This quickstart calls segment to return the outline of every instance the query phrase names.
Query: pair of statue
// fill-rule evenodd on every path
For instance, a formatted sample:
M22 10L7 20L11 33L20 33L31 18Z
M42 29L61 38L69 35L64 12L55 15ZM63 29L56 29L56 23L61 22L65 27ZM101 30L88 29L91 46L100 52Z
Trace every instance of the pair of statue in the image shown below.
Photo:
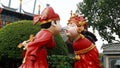
M53 38L54 35L58 35L60 32L61 31L60 18L58 14L54 12L53 8L49 6L47 6L40 15L35 15L34 18L34 24L39 21L41 25L42 30L39 31L35 36L31 35L29 40L25 41L18 46L20 49L23 45L24 46L24 50L25 52L23 56L23 62L19 68L48 68L47 55L47 51L48 47L50 49L55 48L56 44ZM75 57L74 68L100 68L99 55L96 47L93 42L90 41L90 39L93 41L97 39L90 38L90 36L88 40L85 36L86 33L84 32L87 32L86 27L87 29L86 23L83 17L74 14L73 13L68 21L66 32L66 34L68 37L69 38L68 41L72 41L72 46L74 53Z

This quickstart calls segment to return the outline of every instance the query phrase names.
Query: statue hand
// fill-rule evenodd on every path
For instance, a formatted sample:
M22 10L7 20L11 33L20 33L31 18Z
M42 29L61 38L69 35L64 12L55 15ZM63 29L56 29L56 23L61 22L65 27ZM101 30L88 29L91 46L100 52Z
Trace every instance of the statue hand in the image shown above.
M18 48L22 48L23 47L22 43L19 43Z

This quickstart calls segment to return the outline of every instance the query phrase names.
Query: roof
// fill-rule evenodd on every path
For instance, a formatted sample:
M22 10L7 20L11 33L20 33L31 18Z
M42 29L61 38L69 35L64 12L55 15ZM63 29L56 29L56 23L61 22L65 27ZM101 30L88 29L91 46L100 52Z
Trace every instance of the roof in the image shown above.
M27 12L23 10L24 14L31 16L34 16L34 14Z
M120 65L120 59L118 61L117 59L115 65Z
M6 6L1 3L1 4L4 8L4 9L16 12L17 10L17 9L9 7Z
M120 54L120 43L111 43L107 44L103 44L102 49L103 47L103 53L106 54Z
M24 13L22 13L15 11L18 9L8 7L2 4L3 8L0 7L0 13L3 14L15 16L17 18L23 19L24 21L24 19L31 20L33 19L33 15L35 14L29 13L24 11Z

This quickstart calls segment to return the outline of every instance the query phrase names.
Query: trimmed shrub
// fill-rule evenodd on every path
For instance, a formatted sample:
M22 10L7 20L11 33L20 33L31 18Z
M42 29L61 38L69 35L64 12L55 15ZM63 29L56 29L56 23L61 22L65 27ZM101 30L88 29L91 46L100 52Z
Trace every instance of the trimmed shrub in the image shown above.
M49 65L49 68L73 68L73 65L74 59L68 56L60 55L50 55L52 56L48 56L49 63L48 61Z
M34 26L33 27L32 21L28 21L24 20L25 21L20 21L12 23L7 25L1 29L0 30L0 54L1 52L0 57L2 57L7 56L5 57L16 59L17 58L21 58L21 53L22 49L17 48L17 46L20 42L24 42L23 41L28 39L30 34L36 34L36 31L37 33L40 29L40 27L38 25Z

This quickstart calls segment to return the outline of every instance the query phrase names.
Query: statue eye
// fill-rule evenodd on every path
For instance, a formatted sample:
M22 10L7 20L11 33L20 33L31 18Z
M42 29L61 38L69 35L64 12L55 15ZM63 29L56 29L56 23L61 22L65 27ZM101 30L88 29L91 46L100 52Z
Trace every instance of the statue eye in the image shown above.
M72 27L76 26L74 25L70 26Z
M78 27L81 27L81 25L78 25Z
M55 24L58 24L56 23L58 22L54 21Z
M77 24L72 24L71 27L75 27L76 25Z

